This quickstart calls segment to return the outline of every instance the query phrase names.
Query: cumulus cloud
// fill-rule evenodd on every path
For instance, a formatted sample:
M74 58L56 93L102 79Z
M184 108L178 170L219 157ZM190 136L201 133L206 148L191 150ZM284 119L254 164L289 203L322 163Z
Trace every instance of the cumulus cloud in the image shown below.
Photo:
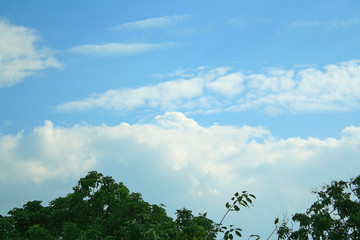
M110 28L110 30L127 30L146 29L161 28L170 26L178 23L188 19L190 17L186 15L174 15L172 16L167 16L152 18L150 18L142 20L120 24Z
M0 87L7 87L20 82L25 78L35 74L36 71L43 70L50 67L61 67L61 65L53 55L52 51L48 48L40 47L36 44L39 40L35 30L21 26L17 26L10 23L9 21L0 19Z
M88 44L86 45L81 45L70 48L69 51L76 53L95 55L122 55L135 54L150 51L159 49L171 46L173 43L154 44L144 43L132 43L128 44L120 43L107 43L109 44L95 45Z
M302 68L297 67L290 69L269 68L259 73L234 72L228 67L221 67L212 69L206 68L201 68L194 71L190 71L188 75L183 71L173 74L180 74L187 77L163 82L153 85L136 88L111 90L104 93L96 94L88 98L78 101L73 101L62 104L57 107L58 110L64 112L83 111L95 108L102 108L120 111L130 111L141 108L156 109L167 111L186 111L213 112L230 111L235 112L251 110L259 110L270 114L322 112L331 111L347 111L360 108L360 63L357 59L337 64L328 65L321 69L306 66Z
M31 134L24 136L21 132L17 135L6 135L0 137L1 163L1 171L2 178L7 180L15 178L21 181L26 181L31 180L37 183L47 179L56 177L61 175L66 176L70 176L67 174L76 174L83 173L84 168L88 168L94 165L96 158L91 152L78 151L75 149L80 149L88 143L83 139L84 135L76 131L77 127L70 129L63 129L54 127L52 121L46 121L44 126L35 128Z
M134 161L152 168L176 173L181 172L185 178L197 179L200 184L194 184L200 188L206 186L206 178L212 179L217 181L210 192L231 180L245 180L251 176L260 179L262 174L250 175L257 169L269 168L275 171L273 167L282 168L288 167L292 169L313 167L324 163L341 164L340 156L323 158L333 152L342 152L347 155L352 148L348 161L357 161L358 145L360 141L360 127L350 126L343 130L339 139L331 138L324 139L312 138L304 139L299 137L284 139L279 139L271 135L270 131L260 126L256 127L246 126L239 127L214 125L209 127L201 127L192 119L188 118L180 112L168 112L154 118L153 122L146 124L134 124L122 123L115 126L102 125L98 126L77 125L68 128L54 126L51 121L46 121L44 125L36 128L29 134L6 135L0 136L0 147L2 182L15 176L38 182L60 176L65 177L71 174L79 174L96 167L112 159L122 163ZM331 171L339 170L330 165L323 165ZM139 155L139 149L146 158L136 159ZM199 189L206 193L207 189Z

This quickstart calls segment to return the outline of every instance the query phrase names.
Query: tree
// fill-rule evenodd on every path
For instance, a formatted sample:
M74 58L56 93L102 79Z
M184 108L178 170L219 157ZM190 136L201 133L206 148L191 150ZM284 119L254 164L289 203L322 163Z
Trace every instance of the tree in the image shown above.
M355 178L350 179L348 182L342 181L334 181L329 185L325 185L318 191L313 191L317 196L317 201L310 206L306 213L295 213L292 218L293 223L297 223L299 225L298 229L290 228L285 220L278 228L277 233L280 239L295 239L302 240L313 239L336 240L356 240L360 239L360 175Z
M84 178L80 178L77 185L73 188L73 192L64 197L56 198L45 207L41 205L41 201L29 201L20 208L15 208L8 212L8 216L0 216L0 239L60 239L69 240L74 239L119 240L124 239L128 240L137 239L151 240L156 239L196 239L213 240L216 236L215 226L212 220L208 219L203 214L195 218L189 209L178 210L178 217L175 221L167 215L163 205L152 205L143 200L140 193L131 193L127 187L121 182L117 184L113 178L91 170Z

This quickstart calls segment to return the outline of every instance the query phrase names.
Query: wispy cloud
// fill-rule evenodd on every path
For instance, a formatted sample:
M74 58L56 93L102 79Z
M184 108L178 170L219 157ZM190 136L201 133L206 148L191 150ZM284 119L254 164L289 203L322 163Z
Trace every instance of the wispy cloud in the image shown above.
M275 68L267 69L260 73L231 72L229 67L223 67L212 69L201 68L201 70L191 72L189 77L163 82L153 85L138 88L111 90L104 93L97 94L82 100L65 103L58 106L57 110L64 112L84 111L96 108L102 108L125 112L141 108L154 109L160 109L166 111L198 111L202 112L223 111L236 111L259 110L271 114L340 111L345 111L360 108L360 60L344 62L325 66L323 70L310 67L301 68L297 67L287 70ZM186 74L181 71L173 74Z
M186 69L180 68L172 72L164 73L158 73L152 74L152 77L159 78L189 78L197 76L199 73L204 72L205 69L209 69L209 67L204 66L200 66L199 68L193 69L188 68Z
M20 82L25 78L30 76L41 70L51 67L56 67L60 69L61 65L55 57L50 49L45 47L41 48L36 47L36 43L39 39L35 30L21 26L17 26L12 24L6 20L0 20L0 87L7 87Z
M338 19L326 21L310 21L300 20L294 21L288 24L289 27L294 28L314 29L318 29L321 28L327 30L340 28L349 27L357 25L360 25L360 18L352 18L348 19Z
M134 30L141 29L139 30L145 29L162 28L170 26L186 20L190 17L187 15L174 15L172 16L167 16L152 18L131 22L126 23L117 25L113 27L109 28L109 30Z
M95 55L123 55L134 54L155 50L165 48L174 45L174 43L151 44L147 43L132 43L128 44L120 43L107 43L109 44L95 45L97 44L91 45L92 44L85 45L81 45L70 48L69 51L77 53Z
M257 25L269 24L270 20L264 18L252 16L248 16L250 17L232 18L228 20L228 24L234 27L238 28L243 29Z

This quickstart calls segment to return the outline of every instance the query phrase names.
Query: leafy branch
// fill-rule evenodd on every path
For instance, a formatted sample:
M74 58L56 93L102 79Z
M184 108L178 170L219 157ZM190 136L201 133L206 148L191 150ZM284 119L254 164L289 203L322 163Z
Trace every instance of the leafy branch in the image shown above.
M234 226L235 225L229 225L229 227L223 226L222 225L224 220L229 213L229 212L234 211L239 212L241 208L241 207L250 208L250 205L253 206L252 201L253 203L253 199L256 199L255 195L251 194L246 191L242 191L242 193L236 192L232 198L231 197L231 201L226 203L225 206L227 210L220 222L220 223L217 224L217 231L220 232L224 233L224 235L223 240L228 240L228 239L232 240L235 236L242 237L241 233L242 229ZM255 239L260 239L260 235L252 235L248 238L255 237L257 238Z

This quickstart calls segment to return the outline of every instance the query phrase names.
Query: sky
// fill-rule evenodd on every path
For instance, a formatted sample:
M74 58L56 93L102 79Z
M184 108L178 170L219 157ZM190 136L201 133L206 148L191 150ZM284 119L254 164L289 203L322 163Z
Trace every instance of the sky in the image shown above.
M311 191L333 180L347 180L360 174L360 3L356 0L332 1L287 1L283 0L261 1L158 1L94 1L20 1L1 0L0 8L0 215L31 200L42 200L45 206L50 200L70 193L80 177L92 169L111 176L118 182L123 182L132 192L140 192L145 200L153 204L165 204L169 215L174 216L176 209L189 208L196 214L208 212L208 218L219 221L226 210L224 205L236 191L246 190L257 196L253 206L229 217L228 223L234 223L243 228L245 234L260 234L265 237L272 232L274 219L305 211L316 198Z

